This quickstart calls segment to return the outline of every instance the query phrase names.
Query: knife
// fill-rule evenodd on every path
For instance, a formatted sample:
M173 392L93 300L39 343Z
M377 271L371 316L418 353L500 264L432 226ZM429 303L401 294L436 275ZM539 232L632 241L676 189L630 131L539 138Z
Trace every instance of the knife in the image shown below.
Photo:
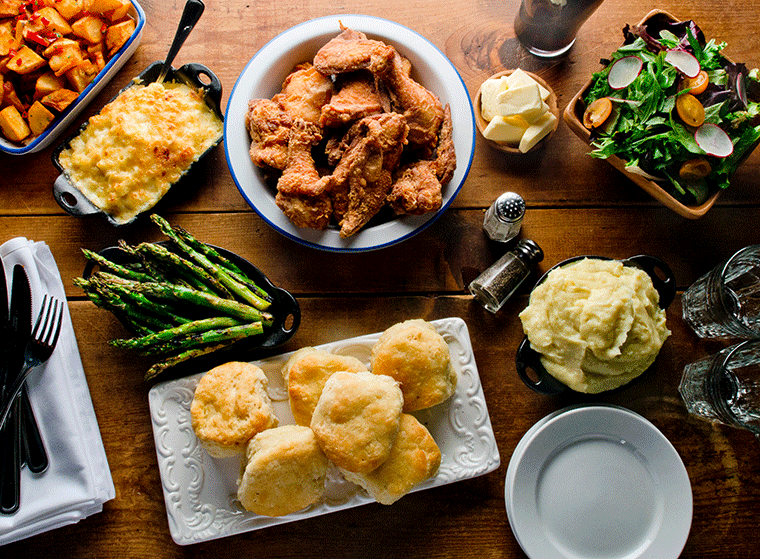
M32 305L30 285L24 267L18 264L14 266L11 289L9 327L8 336L9 344L5 358L6 373L5 386L11 386L23 363L25 347L31 335ZM20 469L21 439L19 407L19 400L16 400L14 410L2 441L3 446L2 465L3 473L0 488L0 511L4 514L12 514L18 510L20 502Z
M32 473L43 473L47 468L49 463L48 458L25 385L20 398L19 406L21 415L17 422L21 431L21 464L25 463ZM8 309L8 294L4 267L0 258L0 334L2 340L9 340L11 330ZM4 394L7 375L7 351L8 345L3 345L0 349L0 395Z

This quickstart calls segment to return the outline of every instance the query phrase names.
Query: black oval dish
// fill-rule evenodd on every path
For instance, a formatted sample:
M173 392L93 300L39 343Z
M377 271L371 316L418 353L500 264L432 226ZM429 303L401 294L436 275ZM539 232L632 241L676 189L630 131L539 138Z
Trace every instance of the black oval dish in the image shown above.
M556 395L568 390L567 386L548 373L541 363L540 354L532 348L526 335L517 350L516 359L517 372L524 384L537 393L548 395ZM649 275L659 295L659 307L665 310L674 299L676 291L675 279L672 271L661 259L647 255L638 255L622 260L624 265L639 268ZM585 258L612 260L612 258L597 256L576 256L560 262L551 268L536 282L536 286L543 282L551 271L557 268Z
M272 307L276 310L274 322L262 343L256 346L256 349L271 349L279 346L290 340L299 327L301 318L300 307L296 299L290 292L276 286L255 266L247 260L224 248L209 245L222 255L240 268L251 279L273 297ZM99 251L100 255L116 263L124 263L127 259L125 253L117 246L112 246ZM91 276L97 264L89 261L85 267L83 276L86 280ZM113 313L126 329L134 333L126 321L118 312ZM167 241L161 241L156 244L168 247L171 243Z
M94 205L80 190L70 183L59 160L61 152L69 146L71 141L85 130L90 120L84 122L75 133L55 147L52 153L52 162L60 173L54 183L53 194L56 201L69 214L78 217L97 215L104 216L112 225L121 226L130 224L134 219L126 223L117 223L107 214L102 210ZM183 83L202 91L208 105L223 123L224 119L221 109L222 85L218 77L205 66L197 63L188 63L177 69L171 68L165 79L168 82L174 81ZM157 61L150 65L119 92L119 94L135 84L145 85L156 81L161 71L163 62ZM195 165L207 155L212 149L222 141L223 135L215 142L192 163L179 180L188 175ZM112 100L118 97L118 93Z

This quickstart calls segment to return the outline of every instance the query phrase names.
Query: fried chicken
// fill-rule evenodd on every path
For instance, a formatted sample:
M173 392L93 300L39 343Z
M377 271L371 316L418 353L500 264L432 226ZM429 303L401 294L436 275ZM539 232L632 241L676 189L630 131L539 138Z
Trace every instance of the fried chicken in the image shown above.
M383 112L383 106L375 84L375 80L371 73L363 71L358 71L346 75L339 80L340 88L332 97L329 103L322 107L320 123L324 128L338 128L345 127L366 116Z
M432 154L437 142L439 129L443 120L443 108L441 102L434 94L410 77L409 64L400 54L396 53L391 64L378 73L378 76L387 87L394 105L400 106L409 126L409 144L419 150L422 157L427 158Z
M326 192L332 181L331 176L320 176L312 156L312 147L321 141L322 137L317 126L298 118L290 129L288 148L288 163L277 183L278 194L275 199L277 205L297 226L322 229L328 226L332 215L332 203Z
M297 118L290 130L288 146L288 162L277 183L277 189L284 194L291 195L321 196L332 182L332 176L321 176L316 168L311 149L323 139L319 129L316 125Z
M405 119L396 113L384 113L364 118L358 122L347 132L343 142L344 150L341 158L332 175L331 193L335 215L341 228L340 235L345 238L353 234L361 228L386 205L386 200L392 185L392 172L398 165L406 140L408 129Z
M364 33L352 30L341 25L342 32L327 43L316 54L313 61L315 68L325 75L333 75L365 69L375 73L386 70L394 57L395 49L381 41L368 39Z
M244 120L246 127L252 140L249 153L252 160L259 167L283 170L287 164L289 130L292 123L291 119L278 103L269 99L256 99L249 101Z
M273 100L278 103L288 114L293 119L299 118L318 125L320 119L322 107L329 102L334 90L333 82L328 76L321 73L310 63L303 63L296 66L292 72L288 75L283 83L281 92L274 96Z
M403 214L418 215L439 210L442 205L442 185L450 181L456 167L456 161L452 133L452 123L450 109L448 103L444 109L444 118L440 131L436 153L436 160L418 160L399 169L387 201L397 215Z
M271 179L277 178L276 204L296 226L323 229L337 222L341 238L350 237L362 228L387 205L397 214L422 214L442 207L442 185L450 181L456 167L450 107L444 108L436 96L411 77L411 63L391 46L341 25L341 33L321 48L312 61L297 65L283 82L282 90L270 100L251 100L244 120L252 140L250 153L253 163L271 172Z

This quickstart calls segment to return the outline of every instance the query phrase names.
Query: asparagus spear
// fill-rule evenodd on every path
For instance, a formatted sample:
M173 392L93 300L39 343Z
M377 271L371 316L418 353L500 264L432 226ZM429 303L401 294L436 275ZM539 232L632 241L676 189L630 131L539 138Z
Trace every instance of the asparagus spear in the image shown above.
M149 256L168 268L173 270L180 275L195 288L204 291L211 292L225 298L230 298L233 296L225 286L217 279L210 275L201 267L162 246L151 243L142 243L136 247L136 251L147 257Z
M224 344L220 344L187 350L153 365L149 368L144 377L144 381L149 381L174 366L191 359L212 353L227 346Z
M135 349L141 349L162 343L169 342L173 339L183 335L221 329L240 325L239 321L231 317L214 317L212 318L202 319L186 323L179 326L162 330L153 334L136 338L126 339L117 339L110 342L113 346L117 347Z
M255 322L230 327L191 333L171 338L163 343L142 348L145 355L168 354L178 351L190 349L211 344L219 344L228 345L240 339L263 333L263 326L261 322Z
M243 284L265 300L271 302L272 298L264 289L259 286L249 277L235 264L212 247L195 238L188 231L179 226L174 228L176 232L188 245L217 263L225 269L231 277Z
M263 299L254 293L244 285L234 279L224 270L212 262L203 254L195 250L190 246L177 234L166 220L155 214L150 217L173 242L193 260L208 271L211 274L218 278L221 283L244 301L262 311L268 308L272 303Z
M100 307L112 311L125 319L137 332L146 332L160 330L166 328L166 322L151 315L146 315L139 307L95 281L90 281L79 278L74 278L74 284L83 289L93 303Z
M198 306L217 310L225 314L237 317L250 322L261 320L265 325L271 325L273 317L270 313L261 311L255 307L233 300L223 298L181 286L162 282L137 282L99 271L96 275L103 279L123 286L131 291L161 300L176 301L183 301Z
M152 281L153 277L147 274L129 268L111 261L97 253L86 249L82 249L83 254L90 260L96 263L102 268L127 279L131 279L137 281Z

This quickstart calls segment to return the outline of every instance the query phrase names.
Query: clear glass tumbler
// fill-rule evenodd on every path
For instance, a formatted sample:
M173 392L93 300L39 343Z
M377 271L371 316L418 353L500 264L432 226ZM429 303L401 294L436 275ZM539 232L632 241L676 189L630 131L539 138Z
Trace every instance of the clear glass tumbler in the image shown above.
M521 0L521 4L514 23L516 36L527 50L537 56L547 58L559 57L569 51L575 41L579 29L604 0Z
M709 421L746 429L760 436L760 340L748 340L724 349L716 354L686 366L679 387L679 391L688 411L696 416Z
M694 282L682 296L683 318L699 337L710 339L743 338L760 338L760 245L753 245L740 250L731 257Z

